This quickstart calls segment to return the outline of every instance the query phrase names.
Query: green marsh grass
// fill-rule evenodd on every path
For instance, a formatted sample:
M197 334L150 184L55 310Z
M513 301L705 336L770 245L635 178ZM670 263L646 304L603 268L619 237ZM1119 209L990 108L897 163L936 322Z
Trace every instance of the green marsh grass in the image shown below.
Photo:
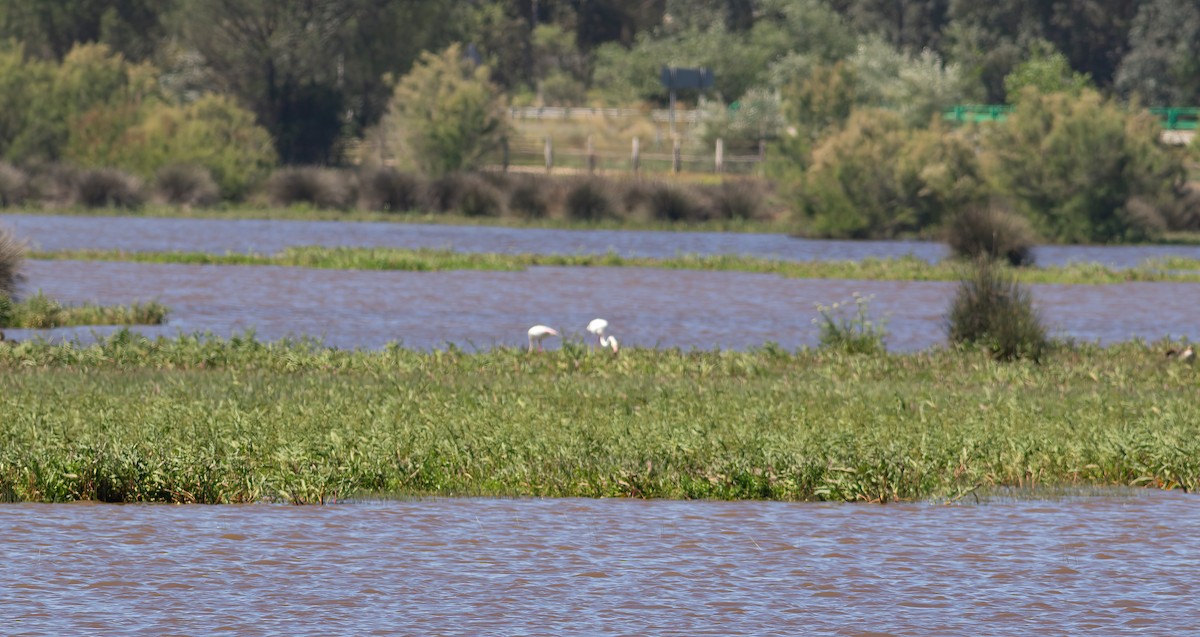
M123 331L93 346L23 342L0 351L0 498L18 501L288 502L313 503L374 495L635 497L861 501L952 500L979 489L1125 486L1194 489L1200 485L1200 370L1162 358L1165 343L1058 347L1037 363L997 363L984 353L942 349L903 355L858 355L826 350L689 351L630 348L616 357L589 352L584 344L534 356L513 347L470 354L456 348L422 353L393 346L380 351L344 351L302 341L263 343L248 335L226 340L201 336L151 340Z
M135 303L131 305L105 306L90 304L68 306L44 295L40 290L33 295L14 303L4 298L3 327L38 329L91 325L155 325L164 323L170 310L164 305L155 301Z
M264 265L340 269L429 271L450 270L483 270L514 271L536 266L601 267L638 267L711 271L732 271L771 274L795 278L932 281L956 281L962 278L962 261L948 260L933 264L913 256L885 259L870 258L859 261L787 261L747 256L683 254L667 258L625 257L616 254L590 255L470 253L439 249L362 248L306 246L289 248L273 255L238 253L217 254L198 252L138 252L83 250L30 253L29 258L47 260L82 260L225 265ZM1148 261L1138 267L1119 269L1092 263L1047 267L1010 267L999 263L998 268L1023 283L1096 284L1135 282L1200 282L1200 261L1177 258Z

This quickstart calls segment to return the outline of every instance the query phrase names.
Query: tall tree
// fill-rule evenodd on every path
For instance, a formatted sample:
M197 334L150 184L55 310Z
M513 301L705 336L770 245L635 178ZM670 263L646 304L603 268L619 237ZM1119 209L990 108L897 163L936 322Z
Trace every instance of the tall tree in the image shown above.
M131 61L142 61L153 55L160 41L166 34L165 18L178 0L0 0L0 39L12 38L24 42L28 54L47 59L61 60L78 43L102 43Z
M1200 64L1195 53L1200 47L1200 3L1195 0L1151 0L1141 7L1131 29L1129 52L1121 62L1116 75L1116 88L1127 96L1137 95L1146 103L1153 105L1179 105L1194 104L1200 97Z
M837 0L831 4L848 18L849 23L859 31L879 35L892 46L899 49L914 52L927 48L940 50L942 33L948 21L949 0Z

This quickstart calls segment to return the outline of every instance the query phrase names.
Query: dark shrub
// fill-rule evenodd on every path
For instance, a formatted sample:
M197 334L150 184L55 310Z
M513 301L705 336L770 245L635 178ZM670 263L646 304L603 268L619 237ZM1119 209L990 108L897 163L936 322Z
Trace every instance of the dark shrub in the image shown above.
M494 217L503 215L505 205L503 194L493 183L477 174L465 174L460 182L460 190L458 199L457 212L468 217Z
M741 179L732 179L724 181L718 186L708 191L713 216L718 219L749 220L758 219L762 214L764 207L764 197L762 193L763 184Z
M360 203L366 209L398 212L413 211L420 207L422 190L421 180L415 175L402 172L390 167L377 167L364 170L361 176Z
M134 176L116 169L103 168L83 171L80 175L76 187L76 196L78 203L91 208L102 207L137 208L145 201L140 180Z
M315 167L293 167L280 169L271 175L266 184L267 194L272 204L279 206L289 206L299 204L309 204L317 208L330 209L345 209L353 199L353 185L347 175L335 170Z
M209 206L219 201L219 188L212 176L211 171L203 166L191 164L173 164L161 168L156 172L154 188L157 197L166 203L184 206Z
M23 204L29 193L28 176L20 169L6 162L0 162L0 206L13 206Z
M1034 258L1032 250L1036 235L1027 219L1007 209L993 205L984 207L969 207L952 220L946 230L946 240L954 256L972 259L984 256L993 259L1004 259L1014 266L1032 265Z
M611 184L599 178L589 177L580 180L570 187L566 197L565 205L567 216L572 219L593 221L613 217L616 207L615 198L613 194L613 188Z
M434 212L452 212L457 211L463 186L464 175L460 173L450 173L433 179L428 182L423 195L425 207Z
M654 219L669 221L698 221L706 218L707 213L697 198L682 187L659 181L651 186L648 204Z
M82 176L82 171L70 165L56 163L37 164L30 168L30 178L28 182L30 196L34 197L44 204L65 206L73 204L78 196L78 185Z
M1029 292L992 260L981 258L976 260L962 281L950 309L947 319L949 338L953 343L974 345L988 349L995 358L1002 360L1025 358L1039 360L1048 346L1048 337L1040 318L1034 309Z
M24 279L23 268L27 247L23 241L18 240L10 230L0 227L0 299L10 299L14 297L20 284Z
M521 176L513 179L509 198L508 207L511 212L524 218L535 219L547 217L551 211L553 182L547 180L543 180L530 176Z

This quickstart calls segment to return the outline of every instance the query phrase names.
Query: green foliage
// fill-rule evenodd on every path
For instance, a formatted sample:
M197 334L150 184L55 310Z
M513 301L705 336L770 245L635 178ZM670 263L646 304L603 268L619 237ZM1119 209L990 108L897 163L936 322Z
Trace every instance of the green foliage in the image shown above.
M870 317L869 302L871 298L854 294L854 307L852 313L847 313L845 306L839 302L828 306L817 304L819 318L813 319L813 323L818 326L820 347L848 354L865 354L876 355L886 352L885 340L887 335L886 321L874 320Z
M990 259L982 258L976 260L961 282L947 317L949 337L953 343L982 347L999 360L1013 360L1023 358L1040 360L1050 345L1046 330L1033 306L1030 293L1013 278L998 267Z
M1067 59L1047 42L1037 42L1032 46L1029 58L1014 68L1010 74L1005 77L1004 86L1010 102L1016 102L1024 90L1029 87L1043 94L1062 92L1077 97L1086 89L1092 86L1091 79L1088 75L1072 71Z
M784 111L788 121L793 123L803 130L809 139L818 139L828 130L839 128L846 122L858 101L856 76L851 66L842 60L832 64L811 65L803 72L789 77L782 81L782 96Z
M960 67L953 63L947 64L936 53L927 49L914 56L897 50L881 40L869 39L859 44L857 52L847 60L853 70L856 86L854 94L859 104L872 107L885 107L900 113L908 126L925 126L947 106L961 102L970 94L969 85Z
M984 149L996 191L1012 198L1017 211L1031 219L1044 236L1063 242L1133 241L1153 236L1164 226L1159 209L1175 205L1180 194L1184 173L1181 157L1160 145L1158 124L1147 114L1132 114L1093 91L1086 90L1076 97L1061 93L1044 95L1027 88L1013 114L1005 122L989 127Z
M164 323L169 311L167 307L157 302L138 303L128 306L101 306L90 304L75 306L65 306L38 290L35 294L18 302L10 302L5 306L0 326L24 329L46 329L73 326L96 325L155 325Z
M163 167L175 164L191 164L208 169L218 185L223 198L239 199L265 178L276 161L272 140L266 130L255 123L253 114L239 106L228 96L206 95L184 106L159 105L147 112L144 118L123 133L119 147L112 153L109 165L124 167L148 179Z
M947 225L946 239L953 255L960 258L971 259L983 258L990 259L1003 259L1013 266L1032 265L1034 257L1032 251L1036 238L1029 221L1004 207L995 204L984 206L971 206L965 209Z
M487 66L474 67L459 45L452 45L439 54L425 53L410 73L402 78L396 86L384 128L410 153L408 159L431 175L441 175L458 170L474 168L481 164L485 155L498 148L506 127L500 93L490 82Z
M1115 88L1127 96L1137 95L1143 103L1154 105L1195 105L1200 99L1200 75L1194 52L1200 47L1200 7L1193 3L1170 0L1149 0L1141 3L1129 33L1130 50L1121 61L1115 77Z
M959 134L941 129L917 130L907 128L899 115L890 111L862 110L855 113L842 131L830 135L814 148L800 194L799 211L806 231L821 236L860 238L891 238L938 227L950 212L979 200L985 193L982 171L971 142Z

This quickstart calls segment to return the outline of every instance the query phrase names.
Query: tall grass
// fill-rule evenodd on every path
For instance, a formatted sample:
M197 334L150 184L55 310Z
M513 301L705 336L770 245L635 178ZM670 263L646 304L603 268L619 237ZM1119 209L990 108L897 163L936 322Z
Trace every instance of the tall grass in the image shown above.
M40 290L33 295L15 302L10 301L5 305L2 320L3 327L37 329L90 325L155 325L164 323L170 310L166 306L156 301L140 302L125 306L104 306L93 304L67 306L45 295Z
M829 350L729 352L629 349L619 357L589 355L582 346L533 357L515 347L470 354L458 349L421 353L394 347L375 352L332 350L311 342L262 343L247 335L227 340L199 336L149 340L124 332L91 346L29 342L0 350L0 499L217 502L274 501L312 503L373 494L498 495L883 501L952 498L980 487L1122 485L1200 488L1200 407L1194 399L1195 368L1163 364L1160 344L1131 343L1108 348L1081 346L1049 353L1041 363L999 364L986 355L946 349L908 355L855 356Z

